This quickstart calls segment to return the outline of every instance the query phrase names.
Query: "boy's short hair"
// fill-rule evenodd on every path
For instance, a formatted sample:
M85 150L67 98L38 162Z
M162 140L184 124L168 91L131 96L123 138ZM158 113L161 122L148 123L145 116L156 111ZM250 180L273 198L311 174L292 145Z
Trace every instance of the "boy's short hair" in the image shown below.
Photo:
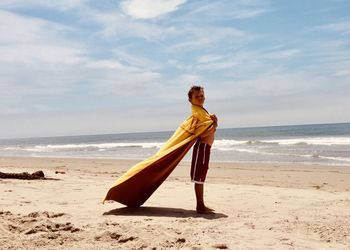
M188 92L188 100L191 101L193 92L196 91L203 91L204 89L205 88L201 86L197 86L196 85L192 86Z

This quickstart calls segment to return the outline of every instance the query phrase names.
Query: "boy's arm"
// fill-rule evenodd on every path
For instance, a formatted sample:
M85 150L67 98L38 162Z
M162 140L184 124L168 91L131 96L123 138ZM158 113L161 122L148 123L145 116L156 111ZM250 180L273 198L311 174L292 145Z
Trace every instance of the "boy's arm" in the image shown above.
M217 128L213 125L211 125L205 132L200 135L201 138L207 137L209 135L213 133L215 133L216 129Z
M216 129L218 125L217 121L217 117L215 115L211 115L212 118L214 122L213 123L205 132L200 135L201 138L207 137L209 135L213 133L215 133Z

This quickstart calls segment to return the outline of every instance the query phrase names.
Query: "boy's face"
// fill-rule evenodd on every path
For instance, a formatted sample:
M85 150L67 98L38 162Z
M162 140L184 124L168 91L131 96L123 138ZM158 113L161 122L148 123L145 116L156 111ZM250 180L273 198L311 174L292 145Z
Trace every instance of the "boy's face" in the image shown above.
M202 106L203 106L205 99L204 91L202 90L197 90L196 92L196 90L192 93L191 102L193 105Z

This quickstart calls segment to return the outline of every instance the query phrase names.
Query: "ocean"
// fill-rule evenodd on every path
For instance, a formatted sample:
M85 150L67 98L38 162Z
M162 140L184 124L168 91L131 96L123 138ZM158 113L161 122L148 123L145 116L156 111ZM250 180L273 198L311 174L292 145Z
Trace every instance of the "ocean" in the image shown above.
M258 162L311 163L337 165L350 165L350 123L303 125L239 128L218 129L212 149L211 161L222 162ZM57 157L127 159L144 159L154 154L166 141L172 135L173 131L164 132L127 133L117 134L90 135L74 136L48 137L17 139L0 139L0 156ZM186 155L184 160L191 160L191 151Z

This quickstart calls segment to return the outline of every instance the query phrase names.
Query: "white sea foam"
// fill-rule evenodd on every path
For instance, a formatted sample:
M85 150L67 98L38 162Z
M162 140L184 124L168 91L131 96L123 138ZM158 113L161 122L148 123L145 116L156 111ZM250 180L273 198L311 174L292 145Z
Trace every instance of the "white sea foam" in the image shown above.
M165 143L157 142L133 142L129 143L106 143L84 144L75 144L53 145L41 145L22 147L19 146L15 147L6 147L2 150L9 151L17 151L38 152L44 152L67 151L78 151L89 150L89 149L93 150L104 151L109 149L118 148L138 147L146 149L149 148L159 148Z
M294 155L292 156L303 157L310 158L323 159L328 160L335 161L350 162L350 158L342 157L338 157L324 156L316 154L307 154L305 155L302 154L298 155Z
M254 149L264 145L271 145L275 144L278 148L278 145L288 146L299 145L309 145L332 146L340 145L341 146L350 146L350 137L320 137L318 138L308 138L286 139L260 140L244 140L222 139L218 139L214 141L213 148L220 151L236 151L250 153L260 153L262 152L246 148L254 145ZM160 149L164 144L164 142L119 142L117 143L99 143L77 144L65 144L61 145L57 144L26 146L21 146L5 147L0 150L7 151L16 151L39 152L73 151L102 151L111 150L119 148L139 147L145 149L155 148Z
M217 149L222 150L240 145L260 145L267 144L290 145L318 145L322 146L345 145L350 145L350 137L322 137L316 138L307 137L303 138L284 139L262 140L233 140L223 139L215 140L214 145Z
M328 146L337 145L349 145L350 147L350 137L321 137L317 138L307 137L306 138L286 139L265 140L260 141L266 143L277 143L281 145L294 145L298 144L317 145L321 145L325 146L330 145Z
M233 150L235 147L249 143L249 141L236 140L220 139L219 140L215 140L213 144L213 148L217 149L218 150L226 151Z
M350 158L340 157L333 157L319 156L319 158L331 160L347 162L350 162Z
M233 148L229 149L221 150L223 151L232 151L245 153L263 155L267 155L275 157L277 156L292 157L296 159L299 157L307 158L322 159L333 161L350 162L350 158L342 157L332 157L319 155L315 153L316 154L301 154L281 153L276 153L268 152L261 150L257 150L238 148Z
M343 162L348 164L350 161L350 156L346 155L346 152L350 152L350 137L307 137L265 140L261 139L216 139L212 147L217 152L213 152L214 157L218 156L227 159L235 160L244 159L264 160L269 159L280 161L333 162ZM164 145L164 142L154 141L145 142L141 140L136 142L117 142L86 143L46 144L28 145L0 146L0 153L4 155L13 155L58 156L67 155L71 157L79 156L84 157L90 156L97 157L129 157L133 158L137 157L142 158L159 149Z

